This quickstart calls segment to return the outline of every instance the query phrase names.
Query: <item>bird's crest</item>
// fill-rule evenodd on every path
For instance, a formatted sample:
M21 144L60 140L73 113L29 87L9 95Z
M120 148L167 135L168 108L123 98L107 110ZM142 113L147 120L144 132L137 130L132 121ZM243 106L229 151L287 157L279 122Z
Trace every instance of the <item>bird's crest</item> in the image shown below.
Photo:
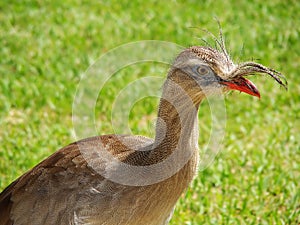
M274 79L278 83L287 90L288 84L286 79L284 75L277 71L271 68L269 68L263 65L253 61L249 61L237 64L238 65L234 64L230 57L226 48L225 39L222 29L221 25L218 19L216 19L219 29L219 37L216 37L214 34L207 30L196 27L192 27L199 29L203 31L211 36L214 42L214 46L207 41L203 38L200 39L205 43L206 47L194 46L190 47L191 51L197 55L198 57L212 65L218 72L228 79L232 79L245 76L254 75L258 73L268 75Z

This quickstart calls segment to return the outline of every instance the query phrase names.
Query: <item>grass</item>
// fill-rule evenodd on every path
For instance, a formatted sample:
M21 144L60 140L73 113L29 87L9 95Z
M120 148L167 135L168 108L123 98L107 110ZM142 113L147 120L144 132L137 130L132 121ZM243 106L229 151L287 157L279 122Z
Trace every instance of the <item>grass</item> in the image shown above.
M81 74L101 55L119 45L138 40L161 40L173 42L183 46L203 44L196 37L208 36L198 30L189 28L195 26L218 33L218 27L213 18L217 16L220 20L233 58L241 60L256 58L262 63L275 68L285 74L289 82L289 88L287 92L279 88L271 79L259 78L253 79L261 91L262 97L260 101L244 94L233 93L226 96L227 120L226 135L222 145L223 149L211 166L201 172L177 205L171 224L300 224L300 218L300 98L299 53L300 26L299 19L300 5L298 1L241 1L237 2L197 1L171 1L167 3L159 1L137 2L68 0L64 1L40 1L26 0L22 1L0 1L0 75L0 140L1 144L0 159L0 190L41 160L61 147L75 140L72 135L72 103ZM136 78L148 75L164 76L167 70L167 66L148 63L129 67L121 70L103 91L103 96L97 104L96 112L100 133L111 133L110 119L112 102L119 91ZM130 114L130 128L134 134L154 135L149 127L156 115L157 99L152 98L137 102ZM209 136L210 116L208 104L204 102L200 109L200 147Z

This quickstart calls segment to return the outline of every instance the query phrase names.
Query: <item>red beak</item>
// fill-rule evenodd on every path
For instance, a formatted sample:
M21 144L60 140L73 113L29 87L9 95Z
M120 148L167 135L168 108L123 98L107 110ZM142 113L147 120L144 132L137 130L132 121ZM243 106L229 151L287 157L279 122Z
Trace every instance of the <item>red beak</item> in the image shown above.
M249 80L243 77L238 77L240 78L230 81L222 81L221 83L225 85L231 90L237 90L248 94L260 98L260 94L258 90L254 84Z

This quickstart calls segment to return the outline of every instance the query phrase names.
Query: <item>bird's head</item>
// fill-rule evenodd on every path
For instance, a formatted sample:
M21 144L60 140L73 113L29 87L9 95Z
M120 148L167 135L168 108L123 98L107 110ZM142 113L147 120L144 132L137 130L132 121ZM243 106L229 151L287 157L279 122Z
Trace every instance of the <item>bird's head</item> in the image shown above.
M184 74L190 78L194 78L188 80L194 80L194 85L190 82L185 89L192 90L200 89L205 95L219 91L237 90L260 98L260 93L254 84L249 80L244 77L256 74L265 74L270 76L282 86L287 89L287 82L282 74L272 69L251 61L238 64L233 63L223 46L220 50L210 47L194 46L183 50L176 59L173 65L171 74ZM181 83L188 79L181 77Z

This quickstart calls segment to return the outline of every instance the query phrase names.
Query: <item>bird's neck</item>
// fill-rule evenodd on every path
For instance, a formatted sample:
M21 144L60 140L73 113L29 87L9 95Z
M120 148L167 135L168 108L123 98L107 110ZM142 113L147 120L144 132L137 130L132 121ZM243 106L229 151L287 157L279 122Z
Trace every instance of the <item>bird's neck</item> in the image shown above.
M198 117L197 117L199 105L203 97L200 93L195 97L191 97L191 91L188 83L179 85L173 79L167 79L164 85L162 96L159 106L158 117L156 127L156 132L154 146L157 146L158 151L162 154L168 156L177 149L184 154L193 154L189 151L196 151L198 144Z

